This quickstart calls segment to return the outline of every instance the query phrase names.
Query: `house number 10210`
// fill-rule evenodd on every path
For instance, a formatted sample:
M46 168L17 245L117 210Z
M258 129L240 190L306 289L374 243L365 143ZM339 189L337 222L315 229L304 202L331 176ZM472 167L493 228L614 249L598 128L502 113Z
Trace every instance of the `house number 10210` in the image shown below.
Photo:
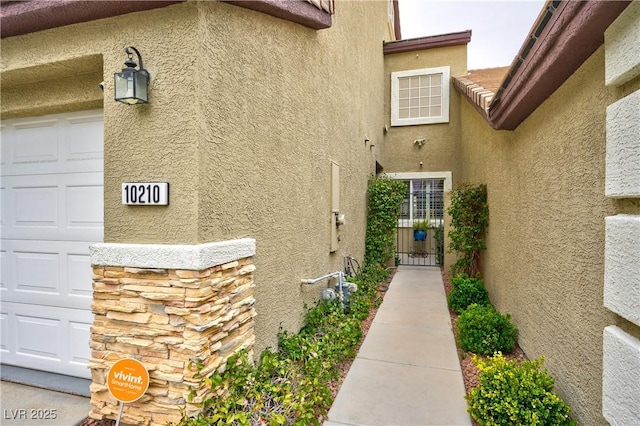
M169 184L166 182L126 182L122 184L122 204L129 205L169 205Z

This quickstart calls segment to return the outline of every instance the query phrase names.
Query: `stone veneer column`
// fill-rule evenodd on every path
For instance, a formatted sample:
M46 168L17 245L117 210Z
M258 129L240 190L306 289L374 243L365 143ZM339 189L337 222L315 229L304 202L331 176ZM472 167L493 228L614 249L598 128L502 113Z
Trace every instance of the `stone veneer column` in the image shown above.
M136 402L125 404L121 422L139 425L164 425L168 422L178 422L183 410L188 416L199 412L198 404L207 390L194 375L196 361L201 361L205 366L201 373L205 376L226 364L228 357L241 349L246 349L251 353L254 342L254 286L252 257L255 253L255 240L245 239L225 242L188 246L117 244L97 244L91 248L94 296L92 307L95 318L91 333L92 356L89 366L92 375L90 416L97 419L116 418L119 404L109 393L106 382L107 370L120 358L134 358L142 362L149 371L150 385L146 394ZM192 388L198 396L190 403L187 399Z

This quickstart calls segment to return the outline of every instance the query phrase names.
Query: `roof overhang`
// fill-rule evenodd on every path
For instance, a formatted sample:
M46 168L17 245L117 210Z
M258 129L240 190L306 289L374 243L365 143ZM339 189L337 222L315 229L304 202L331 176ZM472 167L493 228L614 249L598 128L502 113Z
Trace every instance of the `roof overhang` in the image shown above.
M465 31L426 37L403 40L387 42L383 43L383 53L388 54L408 52L419 50L460 45L465 45L470 43L472 30L467 30Z
M521 123L574 73L604 42L604 32L609 26L631 2L627 1L580 1L556 0L547 2L519 52L504 80L488 107L488 119L493 128L501 130L513 130Z
M82 0L32 0L28 1L12 0L5 0L0 3L0 37L3 38L22 35L48 29L141 11L164 7L187 0L137 0L133 1L111 0L92 1ZM221 0L230 4L257 11L300 24L313 29L321 29L328 28L332 25L333 0L290 0L286 1L276 0Z
M138 1L95 1L73 0L33 0L31 1L1 1L0 6L0 37L3 38L21 35L72 24L80 23L135 12L164 7L186 0Z
M313 29L317 30L329 28L332 24L333 0L290 0L286 1L278 0L220 0L226 3L264 13L279 18L294 22Z

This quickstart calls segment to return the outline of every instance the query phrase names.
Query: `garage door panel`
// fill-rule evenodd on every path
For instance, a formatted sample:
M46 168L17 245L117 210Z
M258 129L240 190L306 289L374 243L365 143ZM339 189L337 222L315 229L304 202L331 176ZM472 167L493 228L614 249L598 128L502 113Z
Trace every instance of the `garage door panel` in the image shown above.
M66 139L66 161L99 160L103 160L103 140L102 112L95 114L83 114L68 118L68 124Z
M91 323L71 321L69 321L68 327L69 335L68 344L69 358L69 362L86 369L86 368L91 356L91 351L89 345Z
M90 357L90 349L88 345L90 337L90 329L93 319L91 312L75 309L64 309L47 306L38 306L36 315L32 306L25 304L2 301L0 319L2 323L2 336L0 336L0 348L3 363L88 378L90 374L86 366Z
M6 280L7 286L2 299L14 302L39 304L77 309L90 309L92 296L92 271L90 263L89 246L95 242L70 242L15 240L4 240L3 247L6 252L7 274Z
M15 293L48 293L47 296L60 294L59 282L60 274L58 269L59 261L59 255L55 253L27 252L15 251L13 257L15 260L13 266L16 272L15 289Z
M69 114L45 116L28 119L13 119L3 121L2 136L2 146L3 176L88 172L103 171L103 127L102 110L87 111Z
M6 289L6 283L8 282L7 255L6 250L4 250L4 244L3 247L0 251L0 290ZM0 293L1 295L5 293Z
M60 343L62 338L62 320L16 314L17 332L16 356L28 356L45 358L59 362L62 360L61 347Z
M16 142L12 146L10 161L10 166L19 166L28 165L34 163L57 163L59 158L58 151L59 140L58 119L40 120L24 120L13 125L13 134L9 133L9 137Z
M9 352L9 346L8 339L10 339L12 335L9 331L10 327L9 315L3 312L0 312L0 355L1 353L4 360L4 353Z
M0 123L1 140L0 155L0 229L2 240L0 255L0 349L2 363L89 378L89 371L86 367L90 357L89 338L93 316L90 309L92 298L92 271L88 246L103 241L103 162L103 113L101 109L45 116L5 120Z
M59 226L58 219L58 186L34 186L32 187L19 187L11 188L13 195L13 214L14 222L12 226L22 228L51 228L55 229Z
M103 225L103 214L104 210L103 193L103 189L102 185L69 185L66 187L67 209L67 229L86 230L97 230L102 233Z
M7 127L3 122L0 126L0 167L1 165L4 171L5 167L5 161L8 156L8 148L9 144L7 142Z
M74 307L83 306L90 306L93 295L92 282L92 269L89 254L73 253L68 253L66 257L67 271L67 294L71 300L76 301L73 303Z
M2 203L2 225L3 238L14 239L101 241L103 232L103 174L99 173L39 175L29 176L11 176L3 178L5 202Z
M8 200L7 195L8 197L8 191L6 191L4 184L4 178L0 183L0 231L4 232L5 228L6 217L6 213Z

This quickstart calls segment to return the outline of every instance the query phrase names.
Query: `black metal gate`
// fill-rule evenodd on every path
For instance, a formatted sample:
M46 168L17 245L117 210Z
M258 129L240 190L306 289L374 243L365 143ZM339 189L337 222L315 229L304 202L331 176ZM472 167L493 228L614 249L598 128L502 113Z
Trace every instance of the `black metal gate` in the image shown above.
M398 219L398 224L396 242L396 262L400 265L435 266L442 265L444 258L444 214L443 179L418 179L406 181L409 189L402 206L401 214Z

